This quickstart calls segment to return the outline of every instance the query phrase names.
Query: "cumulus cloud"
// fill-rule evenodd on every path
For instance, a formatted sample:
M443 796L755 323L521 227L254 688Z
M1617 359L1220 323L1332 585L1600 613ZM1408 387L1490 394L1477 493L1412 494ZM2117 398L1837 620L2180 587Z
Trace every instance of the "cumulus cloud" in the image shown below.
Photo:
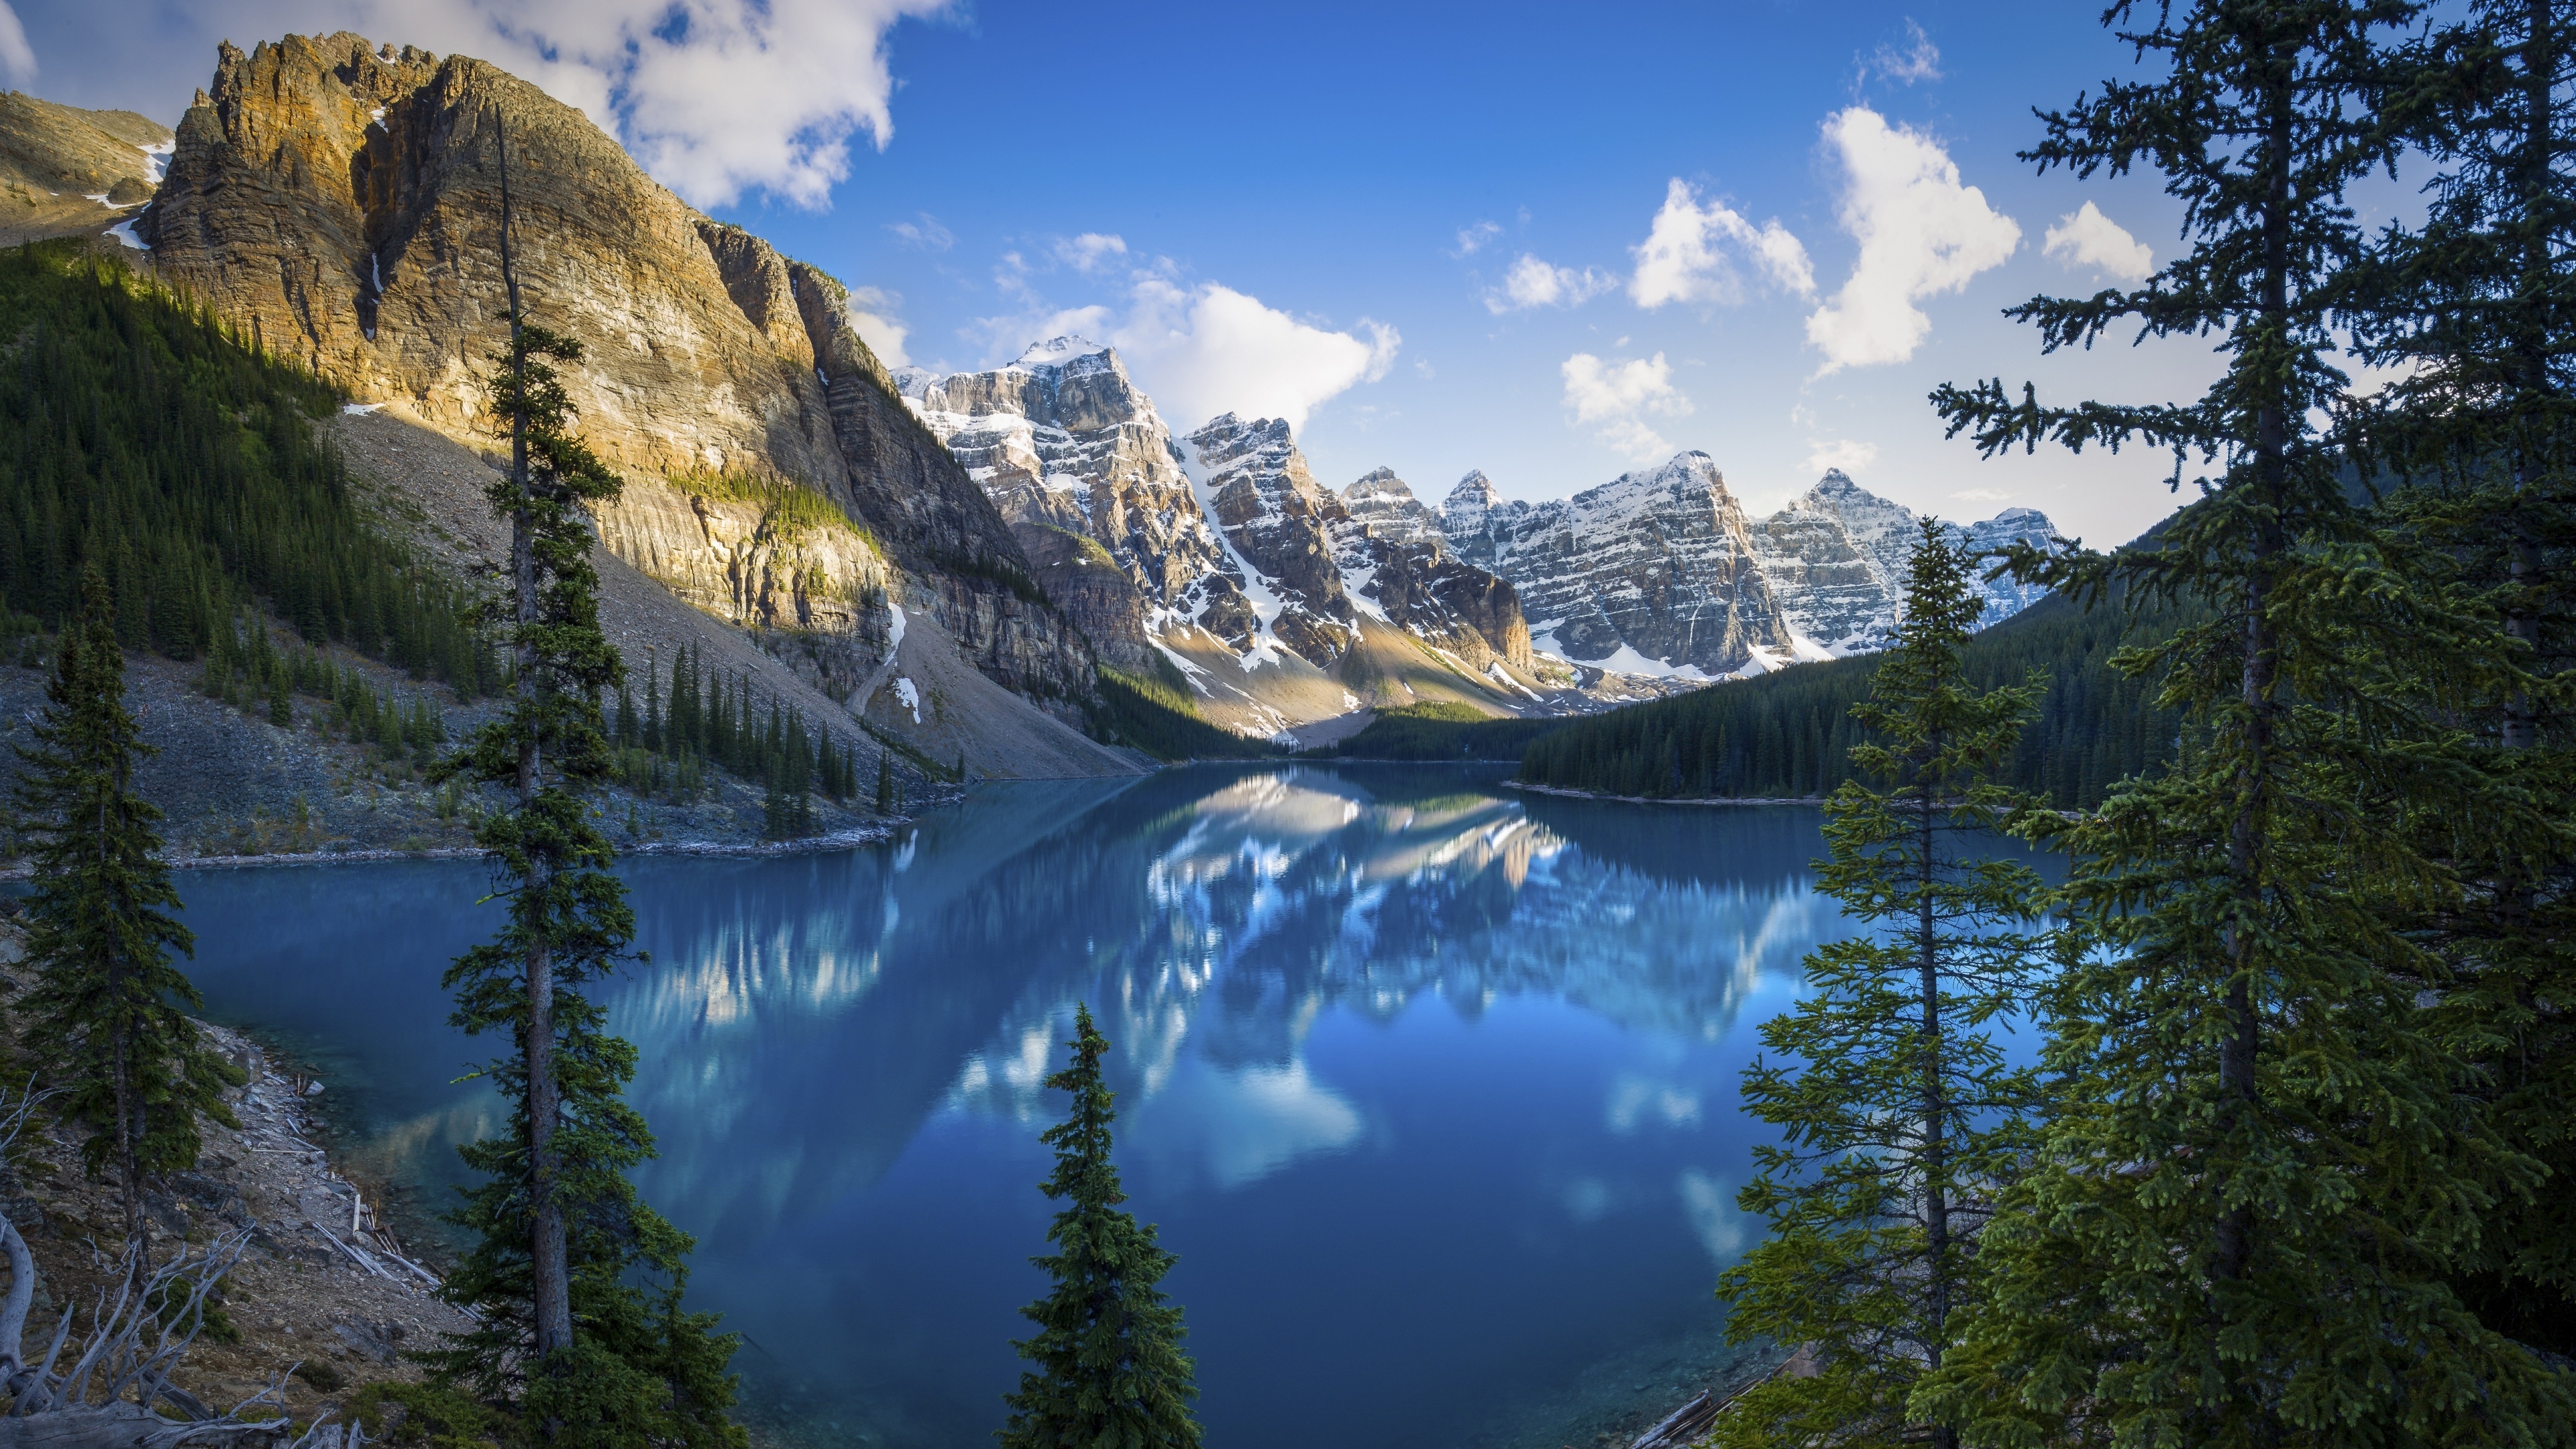
M1554 266L1531 254L1523 254L1508 272L1501 287L1487 291L1483 302L1495 315L1547 306L1576 306L1617 285L1617 279L1587 267L1579 272L1571 268Z
M1052 248L1056 259L1078 272L1088 275L1098 271L1113 259L1124 257L1128 249L1124 239L1114 234L1084 233L1074 237L1057 239Z
M1906 20L1907 42L1903 47L1882 44L1863 65L1864 73L1909 85L1922 81L1941 80L1940 53L1921 26L1910 18Z
M1474 255L1501 233L1502 229L1498 224L1489 220L1481 220L1456 232L1457 246L1453 256L1464 257Z
M37 62L20 20L6 0L0 0L0 80L12 86L23 86L33 82L38 73Z
M1773 284L1805 296L1814 292L1813 270L1804 246L1775 219L1757 228L1732 209L1714 200L1702 206L1694 187L1674 177L1646 241L1632 250L1637 264L1627 290L1637 305L1651 309L1677 300L1729 304L1741 301L1742 287L1734 264L1723 247L1730 245L1746 253Z
M1300 320L1249 295L1215 283L1186 286L1155 272L1137 276L1129 315L1108 334L1156 399L1183 429L1225 412L1283 418L1300 431L1315 408L1357 385L1382 379L1392 367L1402 341L1396 328L1362 319L1353 331L1339 331Z
M2077 212L2067 214L2044 234L2043 253L2073 269L2091 268L2120 280L2133 283L2142 281L2153 272L2152 250L2103 214L2089 199Z
M1854 271L1837 294L1807 318L1806 336L1826 357L1820 375L1849 367L1906 360L1929 333L1931 321L1914 303L1934 295L1961 290L1978 273L2002 264L2019 245L2020 226L1989 207L1980 189L1962 184L1957 167L1939 142L1908 127L1891 126L1875 111L1855 105L1828 118L1823 132L1841 158L1846 177L1837 220L1860 244Z
M1848 473L1866 468L1878 455L1876 444L1854 440L1831 440L1827 441L1812 441L1807 463L1809 471L1817 473L1838 470Z
M1671 368L1660 351L1649 359L1608 362L1589 353L1576 353L1561 364L1565 404L1573 409L1577 423L1596 425L1598 437L1615 450L1641 461L1651 461L1675 450L1644 420L1649 416L1681 416L1693 410L1691 404L1671 383Z
M902 302L900 296L875 287L858 287L850 292L847 311L852 327L880 361L891 369L910 365L904 344L910 330L892 315Z
M1719 1178L1693 1170L1686 1170L1679 1175L1677 1187L1683 1208L1696 1236L1718 1267L1732 1266L1753 1237L1743 1214L1734 1206L1734 1195Z
M954 244L954 235L928 212L916 213L916 219L888 224L886 229L907 245L926 251L946 251Z

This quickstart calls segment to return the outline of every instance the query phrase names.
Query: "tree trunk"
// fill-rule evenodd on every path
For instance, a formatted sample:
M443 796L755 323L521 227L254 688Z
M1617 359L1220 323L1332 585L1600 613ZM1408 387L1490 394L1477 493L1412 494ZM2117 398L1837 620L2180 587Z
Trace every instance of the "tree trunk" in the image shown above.
M1920 856L1918 938L1922 1030L1924 1037L1922 1120L1924 1138L1922 1167L1926 1209L1928 1265L1927 1286L1929 1330L1925 1347L1930 1371L1941 1368L1953 1282L1944 1120L1946 1101L1942 1073L1944 1046L1940 999L1940 973L1936 939L1935 780L1925 778L1917 799ZM1947 1424L1932 1427L1933 1449L1958 1449L1958 1432ZM1937 737L1929 748L1936 758L1942 744Z
M2236 920L2224 932L2228 974L2225 1002L2228 1030L2220 1046L2219 1063L2223 1126L2242 1126L2260 1109L2256 1075L2261 1026L2252 990L2252 920L2261 912L2260 858L2269 843L2264 797L2270 782L2276 706L2277 639L2267 617L2269 569L2286 548L2279 519L2286 501L2289 401L2275 397L2256 412L2253 482L2265 511L2258 524L2245 591L2241 699L2246 711L2244 751L2236 779L2237 798L2228 847L2228 869L2234 893ZM2266 331L2286 325L2289 304L2292 138L2295 43L2275 45L2276 68L2269 82L2261 313ZM2216 1227L2217 1273L2221 1279L2240 1279L2250 1267L2256 1223L2250 1206L2221 1207Z
M530 932L526 960L527 1024L523 1045L526 1065L531 1187L531 1270L535 1349L539 1357L571 1347L573 1336L564 1209L558 1195L559 1167L553 1145L561 1103L552 1060L552 974L542 912ZM518 665L513 693L523 721L516 783L520 811L526 815L540 790L542 759L532 706L545 691L533 634L539 622L537 571L530 514L522 305L515 274L506 130L498 129L501 202L500 254L509 312L514 389L511 405L512 480L519 506L513 513L512 556ZM522 883L522 892L543 894L551 886L550 870L540 861Z

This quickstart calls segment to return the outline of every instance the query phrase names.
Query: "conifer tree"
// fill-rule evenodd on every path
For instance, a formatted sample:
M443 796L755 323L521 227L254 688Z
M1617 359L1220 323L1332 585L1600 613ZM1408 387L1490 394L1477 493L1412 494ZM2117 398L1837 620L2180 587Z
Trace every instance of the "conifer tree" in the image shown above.
M2024 1006L2038 972L2044 882L2028 865L1990 855L2020 797L1992 782L2045 687L2037 672L2021 685L1978 691L1964 680L1961 653L1985 606L1966 547L1945 524L1925 518L1912 560L1904 615L1874 674L1872 695L1851 711L1871 736L1850 749L1854 766L1883 785L1847 780L1826 804L1829 859L1819 865L1819 887L1875 934L1821 946L1805 961L1811 990L1795 1009L1761 1027L1765 1046L1804 1064L1800 1069L1758 1059L1744 1074L1749 1110L1784 1131L1785 1144L1756 1147L1761 1174L1738 1195L1741 1208L1771 1220L1771 1235L1719 1280L1729 1303L1728 1337L1815 1345L1821 1373L1759 1386L1719 1422L1720 1445L1958 1443L1953 1425L1919 1420L1906 1404L1916 1378L1943 1363L1955 1317L1977 1301L1976 1232L2031 1146L2038 1091L2030 1071L2007 1066L1988 1024Z
M690 1241L639 1200L626 1172L653 1154L650 1132L621 1096L637 1065L632 1045L605 1032L604 1012L579 989L629 957L633 920L606 835L592 824L587 798L610 770L599 700L622 669L598 624L587 507L616 496L620 480L571 431L572 408L556 365L579 362L580 344L529 322L513 268L506 132L501 143L501 250L510 336L488 385L489 406L510 449L510 468L487 491L494 510L511 525L511 574L499 624L515 665L506 704L438 774L509 787L513 808L487 814L476 838L493 857L508 918L497 939L461 955L444 976L458 1003L452 1022L469 1033L506 1032L513 1049L488 1069L510 1106L510 1131L461 1149L485 1180L450 1217L479 1237L442 1292L478 1314L478 1324L432 1357L443 1380L517 1407L538 1438L555 1445L742 1444L744 1431L725 1420L735 1387L725 1368L734 1340L714 1334L712 1317L678 1311ZM638 1275L662 1280L658 1295L638 1286Z
M2443 979L2428 980L2509 1144L2547 1167L2552 1185L2528 1194L2506 1191L2457 1282L2485 1321L2535 1346L2576 1353L2576 1195L2576 1133L2565 1107L2576 1086L2576 766L2568 731L2576 601L2567 566L2576 537L2576 109L2576 7L2563 0L2483 0L2411 51L2391 117L2442 163L2423 226L2389 228L2369 257L2372 302L2355 324L2362 356L2397 373L2359 420L2379 474L2401 482L2382 509L2428 573L2486 602L2510 647L2427 650L2417 662L2426 681L2452 685L2451 717L2473 725L2423 739L2483 787L2471 808L2414 812L2428 850L2469 884L2417 928L2443 965Z
M2071 935L2050 990L2052 1114L2040 1154L1983 1236L1984 1292L1942 1365L1917 1388L1914 1411L1984 1442L2239 1445L2561 1442L2570 1429L2566 1385L2467 1314L2444 1282L2498 1176L2532 1176L2457 1093L2463 1074L2405 980L2428 964L2395 923L2439 892L2441 873L2386 823L2442 787L2408 752L2380 747L2423 706L2401 665L2415 637L2460 635L2445 598L2413 584L2346 497L2346 378L2330 360L2357 305L2352 266L2362 246L2344 189L2393 157L2400 139L2381 122L2395 29L2417 13L2399 0L2199 0L2159 9L2114 5L2108 21L2153 17L2121 38L2164 69L2045 116L2047 137L2027 158L2086 176L2151 164L2184 206L2190 250L2134 290L2021 305L2048 348L2086 344L2123 321L2156 336L2217 335L2226 371L2200 399L2180 404L2044 406L1995 382L1936 391L1935 406L1986 450L2142 442L2215 467L2155 550L2057 560L2019 549L2015 571L2093 599L2198 604L2208 616L2129 659L2190 722L2187 753L2164 778L2131 784L2061 833L2075 868L2062 897Z
M1176 1260L1157 1243L1155 1230L1118 1206L1127 1200L1111 1157L1114 1105L1100 1071L1109 1043L1097 1032L1086 1006L1078 1006L1071 1061L1045 1085L1072 1095L1067 1119L1044 1132L1042 1140L1056 1149L1056 1166L1041 1191L1064 1204L1047 1233L1057 1251L1031 1260L1055 1282L1049 1295L1022 1310L1040 1332L1013 1345L1030 1364L1015 1392L1004 1396L1012 1416L997 1436L1005 1449L1177 1449L1202 1442L1188 1405L1196 1396L1193 1361L1182 1351L1182 1314L1156 1286Z
M182 1007L202 1009L201 999L170 953L192 954L193 936L171 913L180 905L153 829L162 812L134 790L134 765L154 752L123 705L125 664L108 589L97 568L83 572L81 610L59 635L44 715L33 727L34 746L19 746L22 768L13 792L13 813L33 866L36 889L26 904L27 954L36 982L19 1006L27 1052L59 1097L61 1113L89 1130L82 1155L93 1176L114 1168L136 1272L149 1260L146 1188L152 1178L193 1165L201 1151L200 1119L238 1127L220 1092L244 1076L203 1045Z

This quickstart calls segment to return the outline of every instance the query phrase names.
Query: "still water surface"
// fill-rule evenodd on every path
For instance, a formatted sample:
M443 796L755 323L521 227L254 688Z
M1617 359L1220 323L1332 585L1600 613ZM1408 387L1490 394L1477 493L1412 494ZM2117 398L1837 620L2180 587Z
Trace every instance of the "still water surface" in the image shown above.
M1165 1285L1186 1308L1210 1444L1229 1446L1561 1445L1724 1356L1712 1281L1758 1231L1732 1204L1764 1127L1741 1116L1735 1086L1760 1022L1794 998L1801 954L1847 928L1809 885L1819 817L1806 809L1660 809L1523 796L1474 768L1296 767L1173 770L1138 782L989 785L883 848L775 859L642 858L626 867L649 959L600 992L643 1061L633 1092L663 1151L639 1176L646 1197L699 1240L692 1298L750 1336L740 1360L764 1418L813 1443L957 1447L990 1443L1051 1207L1034 1188L1050 1163L1037 1135L1063 1105L1040 1087L1083 1000L1112 1041L1121 1166L1136 1210L1180 1257ZM460 1075L489 1051L444 1026L443 963L493 928L479 864L423 862L182 873L200 984L217 1019L261 1027L320 1065L369 1166L426 1193L458 1179L453 1147L497 1124L490 1097Z

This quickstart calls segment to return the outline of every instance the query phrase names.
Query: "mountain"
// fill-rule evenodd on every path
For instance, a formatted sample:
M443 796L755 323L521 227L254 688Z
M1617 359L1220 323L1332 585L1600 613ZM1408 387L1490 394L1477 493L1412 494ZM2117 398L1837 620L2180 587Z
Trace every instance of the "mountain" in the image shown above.
M1482 473L1472 473L1453 490L1442 511L1447 535L1461 557L1490 567L1520 588L1538 649L1605 669L1709 679L1794 656L1798 644L1781 601L1761 566L1751 525L1708 455L1694 451L1563 500L1504 502Z
M0 246L49 237L103 233L122 225L153 194L173 144L169 128L130 111L94 111L61 105L15 92L0 93Z
M1152 672L1148 628L1195 616L1206 606L1202 582L1219 572L1225 549L1197 504L1169 430L1112 350L1072 336L1035 344L1009 366L988 371L942 375L906 368L895 379L906 403L947 446L1008 522L1036 565L1039 580L1117 667L1133 672Z
M1314 743L1365 723L1370 706L1461 702L1484 714L1518 713L1547 699L1514 589L1488 571L1459 562L1404 484L1383 468L1353 487L1371 510L1366 519L1314 479L1285 421L1223 416L1177 439L1112 349L1074 336L1041 341L1000 369L944 374L909 368L894 378L913 414L948 447L1014 530L1046 590L1098 645L1105 663L1183 688L1203 716L1242 732Z
M1481 471L1468 473L1445 500L1441 527L1460 556L1489 566L1520 587L1542 647L1580 664L1696 679L1763 672L1791 661L1834 658L1875 648L1897 619L1918 524L1912 510L1867 492L1837 469L1774 515L1750 522L1707 455L1693 452L1561 502L1507 502ZM1958 530L1978 550L2021 541L2046 545L2058 537L2043 513L2019 507ZM2004 579L1983 584L1989 600L1983 624L1997 623L2044 597L2046 590Z
M1441 517L1423 505L1391 468L1381 467L1362 476L1344 489L1340 498L1349 517L1381 537L1404 543L1444 543Z
M612 553L761 647L873 727L949 759L963 749L994 771L1128 769L1073 728L1093 690L1093 644L1032 580L1033 563L981 487L912 412L852 326L840 282L686 206L584 116L495 66L341 34L222 49L211 86L184 115L160 191L132 228L158 275L203 300L272 355L299 360L402 424L487 449L479 380L507 331L498 253L502 147L506 138L519 274L536 321L584 342L587 356L565 378L583 436L627 478L625 499L600 513L600 538ZM959 698L921 703L921 678L954 680ZM959 670L1002 686L986 693Z

